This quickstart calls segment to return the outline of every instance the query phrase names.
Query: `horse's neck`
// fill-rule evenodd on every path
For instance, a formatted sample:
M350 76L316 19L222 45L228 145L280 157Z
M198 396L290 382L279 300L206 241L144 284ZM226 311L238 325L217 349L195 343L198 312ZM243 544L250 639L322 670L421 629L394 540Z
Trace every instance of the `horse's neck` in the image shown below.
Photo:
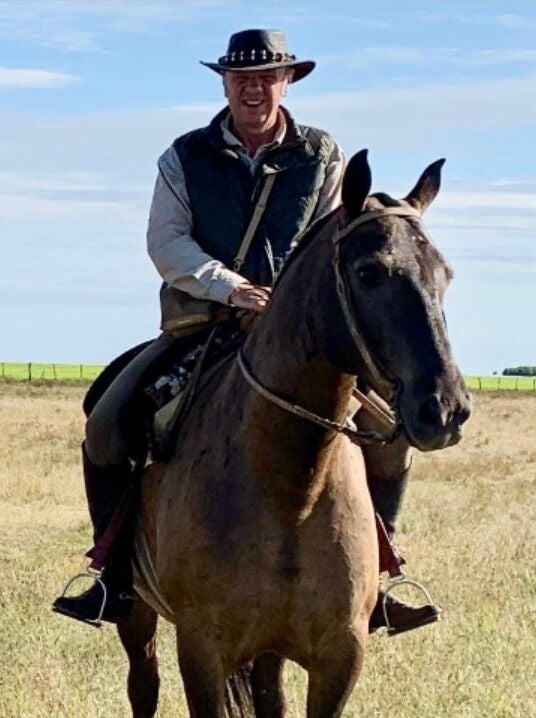
M307 307L321 307L321 291L326 259L325 255L307 263L307 272L290 269L283 286L278 287L269 309L245 345L244 352L247 362L256 378L272 392L324 418L344 423L355 379L336 370L320 352L318 339L310 329L314 322L308 320ZM276 491L287 487L292 494L301 495L304 502L309 503L320 491L326 469L339 445L339 438L333 433L281 409L249 389L244 419L247 430L245 436L257 467Z

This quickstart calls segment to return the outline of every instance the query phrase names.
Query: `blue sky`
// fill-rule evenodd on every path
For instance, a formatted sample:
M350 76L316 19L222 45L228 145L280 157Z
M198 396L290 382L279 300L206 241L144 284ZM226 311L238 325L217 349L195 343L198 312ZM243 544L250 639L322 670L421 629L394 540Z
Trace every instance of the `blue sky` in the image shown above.
M223 103L220 78L197 62L223 55L229 34L248 27L278 27L286 31L291 51L318 64L314 74L290 89L287 105L299 121L327 129L339 140L348 156L365 146L369 148L375 188L403 197L427 163L447 156L442 192L426 216L429 230L454 267L456 276L447 296L448 322L457 358L466 373L487 373L517 364L536 364L536 247L536 3L532 2L298 2L94 0L0 0L0 311L1 361L105 362L126 347L157 334L159 278L145 253L145 232L157 157L177 135L208 122Z

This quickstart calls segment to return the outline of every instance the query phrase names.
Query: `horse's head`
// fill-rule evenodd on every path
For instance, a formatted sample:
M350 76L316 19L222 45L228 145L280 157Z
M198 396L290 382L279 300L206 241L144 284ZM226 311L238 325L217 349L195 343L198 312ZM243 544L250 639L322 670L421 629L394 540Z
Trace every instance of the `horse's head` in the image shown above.
M401 201L380 193L369 196L371 175L365 150L351 158L344 179L342 221L335 239L335 268L338 294L354 344L358 347L357 370L367 383L384 395L390 393L409 441L422 450L435 450L457 443L461 435L461 426L470 415L470 399L450 347L442 304L445 291L452 276L452 270L426 233L420 217L439 191L442 160L435 162L425 170L412 191Z

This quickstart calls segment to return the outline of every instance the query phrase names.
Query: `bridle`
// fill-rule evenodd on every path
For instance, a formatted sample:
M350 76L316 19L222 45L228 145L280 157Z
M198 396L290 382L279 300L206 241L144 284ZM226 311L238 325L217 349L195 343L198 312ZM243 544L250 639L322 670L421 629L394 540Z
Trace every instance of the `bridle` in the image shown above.
M333 259L337 294L349 332L372 380L381 383L385 381L385 372L367 347L353 316L348 287L344 280L341 264L340 250L341 242L346 238L360 225L388 216L421 218L420 212L413 208L396 206L384 208L363 213L351 222L336 231L332 240L334 248ZM237 356L238 365L247 383L261 396L280 408L318 426L347 436L352 442L360 445L372 443L384 445L392 442L400 433L400 425L386 414L384 424L391 426L387 433L358 430L351 420L341 423L320 416L284 399L263 385L253 374L248 366L241 347ZM369 399L356 388L353 395L366 406Z
M421 219L421 215L415 208L395 206L396 207L388 207L364 213L337 231L333 238L334 251L333 258L333 263L336 280L336 290L347 326L355 345L359 352L371 379L380 384L385 381L385 372L376 358L371 353L355 321L352 311L348 288L343 277L340 254L340 244L346 238L359 226L387 216L410 217Z

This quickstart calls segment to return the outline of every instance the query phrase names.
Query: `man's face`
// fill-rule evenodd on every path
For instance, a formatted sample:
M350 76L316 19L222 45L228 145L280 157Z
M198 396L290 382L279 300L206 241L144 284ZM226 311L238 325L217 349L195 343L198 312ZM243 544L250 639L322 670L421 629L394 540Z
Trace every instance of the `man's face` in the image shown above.
M263 132L275 126L279 106L287 88L289 75L286 69L273 69L248 72L240 72L226 71L224 77L225 96L227 97L234 123L238 128L253 133Z

